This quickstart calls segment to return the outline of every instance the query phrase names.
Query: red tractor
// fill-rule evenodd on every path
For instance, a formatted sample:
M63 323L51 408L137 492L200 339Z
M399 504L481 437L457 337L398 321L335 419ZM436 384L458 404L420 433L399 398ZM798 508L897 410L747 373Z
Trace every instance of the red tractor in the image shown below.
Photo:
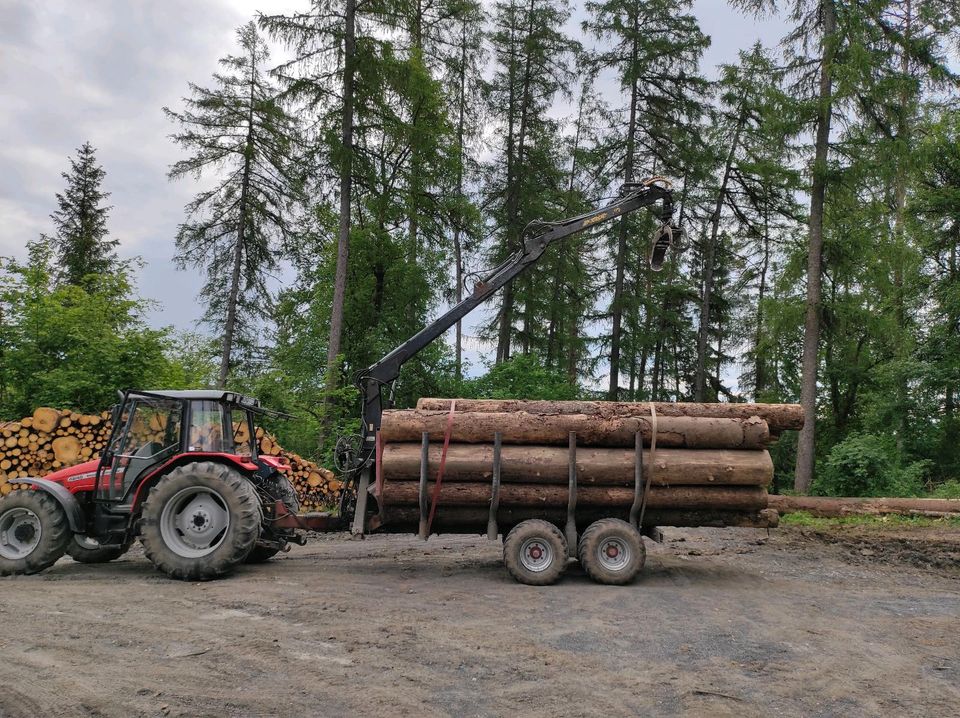
M284 475L287 465L278 457L258 456L254 416L269 413L256 400L230 391L127 391L114 409L112 435L101 458L57 471L43 478L20 478L17 483L23 485L0 500L0 575L35 573L44 570L66 554L83 563L102 563L121 557L139 535L147 558L161 571L182 580L206 580L227 574L240 564L265 561L300 538L290 529L275 529L272 519L278 508L296 514L299 508L294 488Z

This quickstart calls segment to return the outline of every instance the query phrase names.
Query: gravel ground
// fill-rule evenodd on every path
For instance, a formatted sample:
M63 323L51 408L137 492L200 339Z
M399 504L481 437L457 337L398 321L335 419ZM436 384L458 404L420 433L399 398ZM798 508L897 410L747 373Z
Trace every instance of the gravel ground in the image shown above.
M960 716L960 529L785 529L770 532L753 530L667 530L664 544L648 544L648 565L636 584L622 588L593 585L573 563L560 583L543 589L517 585L505 574L498 545L478 537L440 536L425 544L412 537L374 536L359 542L340 535L323 537L265 565L244 568L228 580L202 584L176 583L156 573L137 548L110 565L86 566L64 560L40 576L0 579L1 716L331 716L368 714L426 716Z

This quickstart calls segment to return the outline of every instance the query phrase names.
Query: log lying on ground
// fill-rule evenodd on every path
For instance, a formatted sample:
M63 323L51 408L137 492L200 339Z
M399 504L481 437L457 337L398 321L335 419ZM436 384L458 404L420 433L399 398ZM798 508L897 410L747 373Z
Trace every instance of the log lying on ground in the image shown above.
M705 527L736 527L775 528L779 521L777 511L770 509L755 511L707 510L695 511L653 509L644 513L644 526ZM489 510L475 507L440 506L431 529L434 533L461 532L467 531L485 533ZM528 509L501 508L496 515L502 532L526 519L539 518L562 525L566 520L566 510L545 508L532 512ZM416 531L419 521L419 510L412 507L388 507L384 512L384 530L397 532ZM588 509L577 511L577 521L580 531L595 520L608 517L628 520L628 510L613 509L598 511Z
M652 476L655 485L746 485L767 486L773 478L774 468L768 452L761 450L724 450L658 449L656 453L656 468ZM506 483L565 483L568 478L568 449L557 447L504 445L501 450L501 480ZM634 486L634 451L630 449L606 448L577 448L578 483L586 485L592 484ZM444 479L453 482L491 482L493 462L493 446L486 444L450 444L448 451ZM385 481L419 480L421 448L419 444L388 444L384 447L381 468ZM429 456L429 476L435 477L439 466L442 448L439 444L431 444ZM644 451L644 476L650 477L650 452Z
M842 498L769 495L768 505L782 514L805 512L817 517L830 518L859 515L887 515L891 514L925 516L930 517L960 516L960 500L940 499L886 498Z
M559 401L529 400L484 400L456 399L456 412L522 412L545 415L568 414L582 414L606 417L650 416L650 402ZM748 419L757 416L766 421L771 432L778 434L785 430L800 430L803 425L802 406L795 404L718 403L693 403L653 402L659 417L699 417ZM417 403L417 410L434 411L449 411L452 399L422 398Z
M570 432L576 432L578 444L584 446L633 447L637 431L642 434L645 444L650 445L652 431L650 418L645 416L605 416L597 414L542 414L519 412L479 412L457 413L451 427L451 441L467 443L491 443L496 432L501 432L505 444L567 445ZM768 445L770 437L766 422L758 417L730 418L668 416L657 420L657 445L661 447L696 448L758 449ZM394 410L383 413L381 436L385 442L419 442L423 432L429 432L431 441L443 441L449 422L449 412L416 410Z
M767 494L764 488L746 486L728 487L676 486L672 487L651 487L647 504L650 509L704 510L759 510L767 508ZM564 485L503 484L500 488L499 500L501 506L544 507L566 507L568 502L568 488ZM598 486L585 486L577 490L577 507L630 507L634 501L634 488ZM488 505L491 497L491 486L475 483L450 483L442 486L440 503L449 506L461 506ZM412 481L385 481L382 488L382 504L386 507L419 505L419 483ZM434 482L429 482L429 496L433 495Z

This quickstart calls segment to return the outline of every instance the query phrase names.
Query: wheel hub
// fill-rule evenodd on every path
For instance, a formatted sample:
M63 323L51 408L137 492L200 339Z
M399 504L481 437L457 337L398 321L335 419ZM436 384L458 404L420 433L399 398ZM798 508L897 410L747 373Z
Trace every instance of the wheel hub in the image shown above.
M225 501L221 495L213 489L203 486L193 486L182 490L176 494L164 505L160 519L161 536L168 547L178 555L187 558L199 558L210 554L223 543L230 525L230 515Z
M39 545L42 535L42 528L38 515L31 510L23 507L16 507L9 510L0 515L0 556L7 559L16 560L24 558L32 553Z
M538 573L548 569L552 564L554 560L553 552L550 546L546 542L539 538L534 537L529 539L522 544L520 552L520 561L523 567L532 572Z
M612 571L617 571L624 570L629 564L631 560L631 551L627 543L621 539L616 537L610 537L603 541L598 548L597 553L597 558L600 564L605 568Z

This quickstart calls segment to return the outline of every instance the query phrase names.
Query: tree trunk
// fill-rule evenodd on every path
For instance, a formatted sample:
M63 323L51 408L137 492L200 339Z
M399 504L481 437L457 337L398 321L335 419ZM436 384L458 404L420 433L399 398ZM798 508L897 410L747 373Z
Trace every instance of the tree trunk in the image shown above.
M832 67L836 29L836 18L833 0L821 0L823 18L822 61L819 84L819 114L817 123L810 208L806 301L802 363L801 403L804 413L804 425L798 441L794 488L801 493L808 492L813 480L815 459L815 433L817 394L818 354L820 327L823 237L823 213L827 179L832 111Z
M760 450L658 449L652 481L657 485L742 485L765 486L772 480L774 468L768 452ZM568 481L569 453L567 447L522 446L506 444L501 447L501 480L506 483L561 484ZM613 448L578 448L576 460L579 484L592 485L634 486L635 453L633 449ZM448 448L444 479L455 482L474 482L489 483L492 477L493 457L493 444L452 444ZM383 449L382 468L384 480L414 481L419 479L421 451L420 443L387 443ZM437 442L429 447L428 476L436 477L443 446ZM644 477L651 478L650 451L643 453Z
M611 306L612 323L611 334L608 398L612 402L619 399L620 356L621 352L621 329L623 309L623 289L627 249L628 219L625 217L620 220L618 230L617 251L615 259L615 274L614 291ZM626 142L626 154L624 168L624 182L633 182L636 133L636 117L638 86L639 78L634 78L631 84L631 97ZM638 12L635 8L633 14L634 35L631 59L632 67L636 65L638 56L637 37L639 19Z
M502 434L504 444L543 444L566 446L571 432L576 432L578 445L633 447L636 433L640 432L648 445L652 436L650 416L621 416L605 417L595 414L533 414L521 412L498 413L484 412L455 414L452 426L447 411L391 410L383 413L380 435L385 442L419 442L423 432L429 432L431 440L442 441L448 432L454 442L481 443L492 442L497 431ZM769 442L769 430L766 422L756 416L748 418L674 417L664 416L657 420L657 445L663 447L741 449L764 448Z
M464 198L464 169L466 154L464 147L465 133L466 98L467 24L464 20L461 30L461 50L458 83L458 98L457 147L459 156L456 179L456 190L458 198ZM460 224L458 220L454 228L453 240L455 265L455 296L457 305L463 300L464 263ZM455 377L458 382L462 379L463 342L462 337L462 321L458 319L455 330Z
M778 525L779 517L776 511L768 509L754 510L738 510L706 509L696 510L652 509L644 513L644 526L707 527L737 527L774 528ZM479 534L485 534L489 512L486 508L465 506L450 506L441 502L432 529L434 533L466 533L474 531ZM498 522L504 532L522 521L535 517L562 525L566 520L566 508L537 507L535 512L528 508L501 507L497 513ZM419 520L419 509L405 506L388 507L383 511L384 523L383 530L395 532L408 531L417 532ZM585 508L578 507L576 514L578 527L582 530L591 523L602 518L618 518L628 521L629 507Z
M805 512L818 517L839 517L855 515L875 515L896 514L940 517L960 515L960 499L933 499L822 497L790 496L770 495L768 499L769 506L782 514L801 512Z
M337 254L331 312L325 382L327 408L330 408L333 393L339 385L339 358L341 346L343 317L348 265L351 222L354 103L355 39L355 22L356 0L345 0L344 42L344 59L342 83L343 103L341 129L341 156L339 165L340 197ZM318 444L322 445L331 420L330 411L325 411L320 422Z
M251 62L247 120L248 124L245 146L243 171L238 209L239 217L228 294L218 381L218 388L225 388L229 375L236 328L237 310L240 288L242 261L247 229L250 178L254 146L254 116L256 76L255 53L251 52Z
M742 107L725 162L720 186L717 195L711 220L711 228L703 259L704 266L697 347L697 358L695 374L694 397L695 401L702 402L705 398L706 370L710 312L712 295L715 252L723 206L725 201L729 178L743 125L746 118Z
M764 488L747 486L729 487L681 486L662 487L654 486L649 489L647 506L652 509L705 510L758 510L767 508L767 494ZM552 507L567 507L568 489L566 485L501 484L499 496L501 506ZM634 501L634 487L585 486L577 489L577 507L629 507ZM489 505L491 493L491 486L480 483L453 483L442 485L441 502L447 506ZM385 507L419 504L419 481L384 481L382 488L382 502ZM433 495L434 483L428 482L428 494Z

